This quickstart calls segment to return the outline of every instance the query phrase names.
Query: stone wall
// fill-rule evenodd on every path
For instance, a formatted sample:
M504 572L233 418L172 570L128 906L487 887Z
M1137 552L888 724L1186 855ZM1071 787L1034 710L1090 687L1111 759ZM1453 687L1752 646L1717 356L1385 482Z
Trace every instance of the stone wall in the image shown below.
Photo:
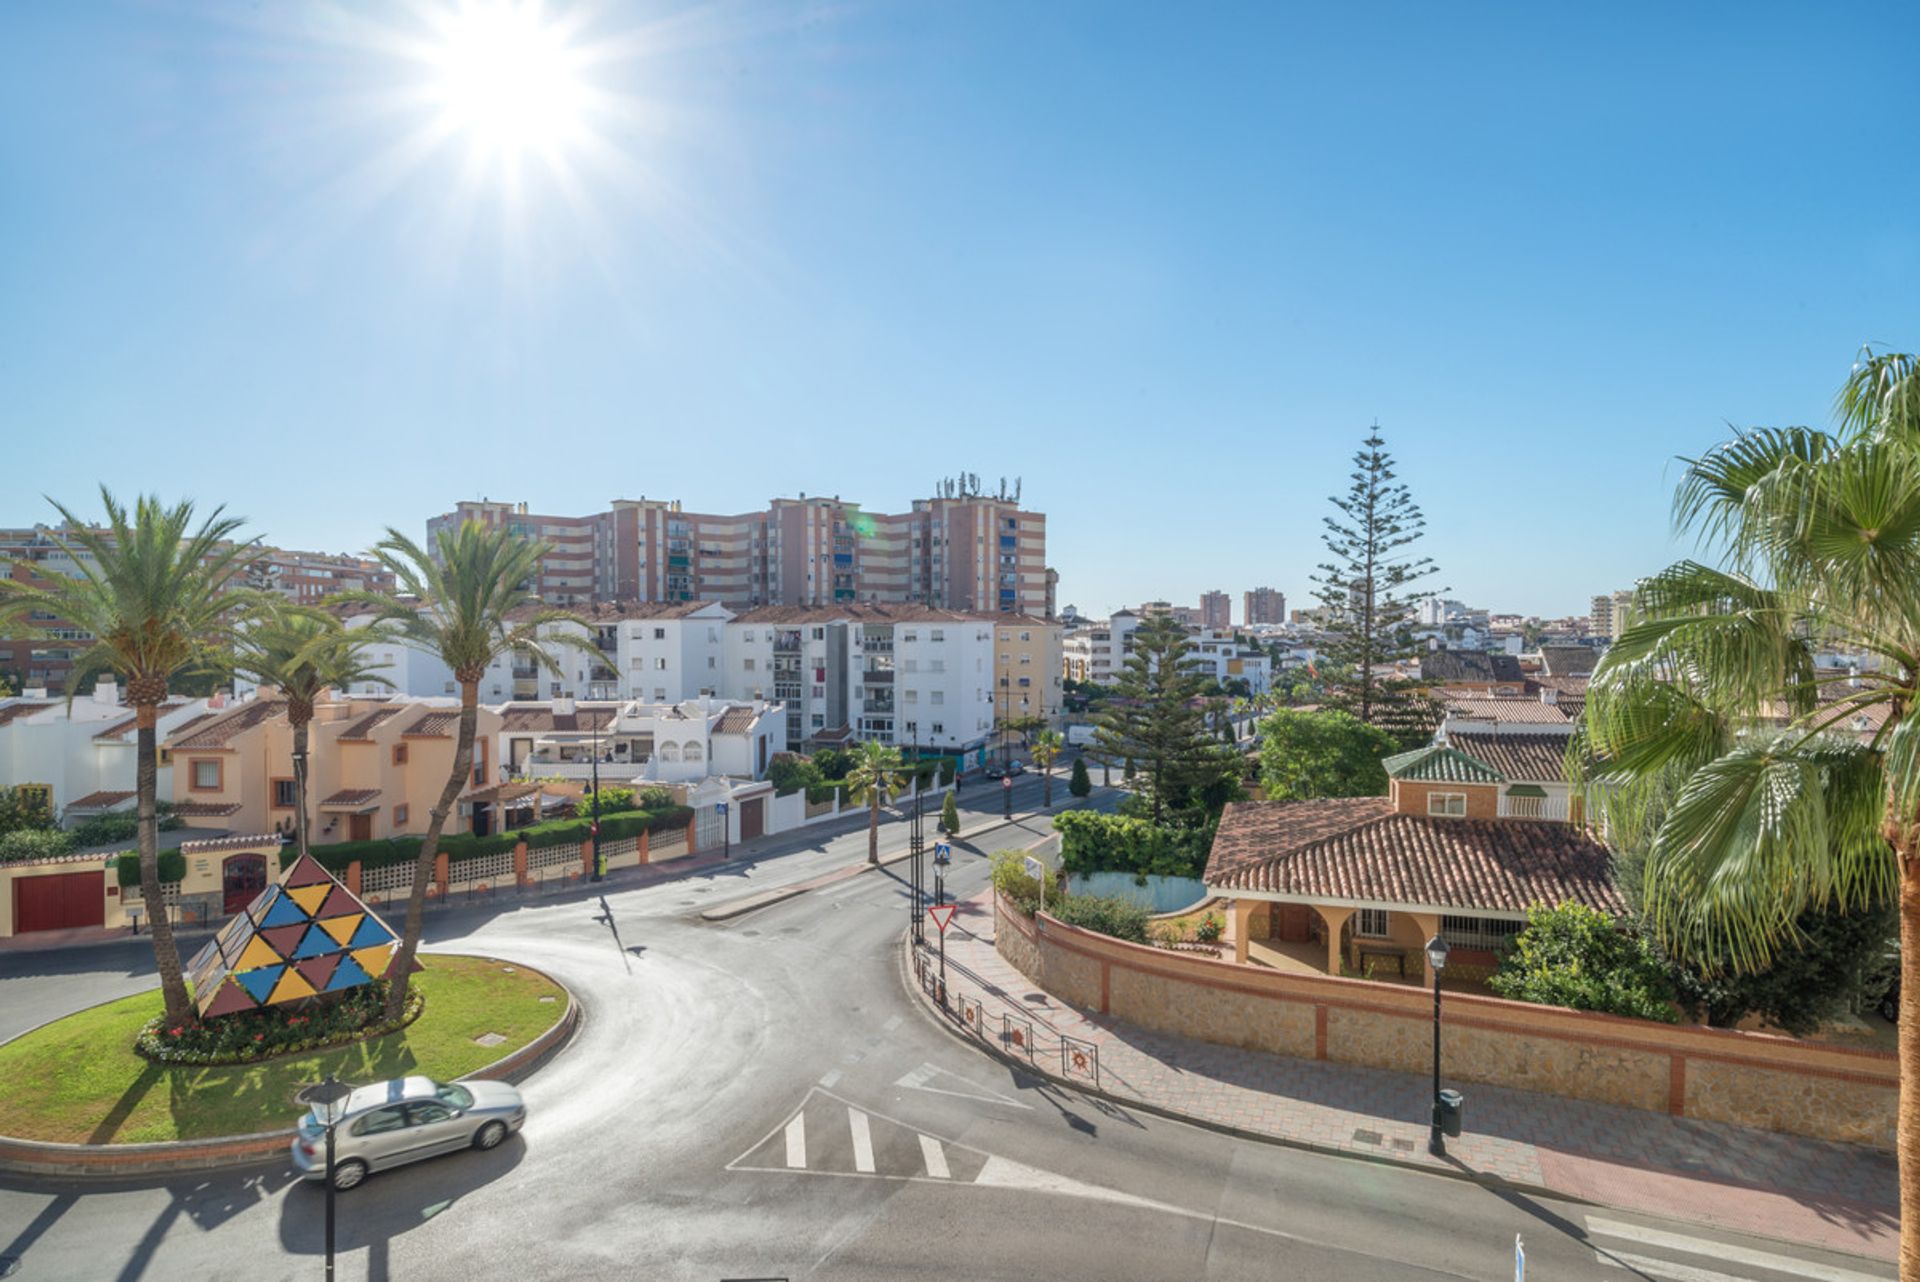
M1451 1080L1494 1084L1888 1149L1894 1146L1899 1066L1890 1053L1803 1042L1782 1036L1643 1021L1451 992L1447 997L1442 1070ZM1056 997L1143 1027L1200 1040L1300 1057L1423 1073L1431 1067L1431 994L1421 988L1332 977L1300 975L1135 945L1066 925L1044 914L1032 918L996 904L996 946L1015 967Z

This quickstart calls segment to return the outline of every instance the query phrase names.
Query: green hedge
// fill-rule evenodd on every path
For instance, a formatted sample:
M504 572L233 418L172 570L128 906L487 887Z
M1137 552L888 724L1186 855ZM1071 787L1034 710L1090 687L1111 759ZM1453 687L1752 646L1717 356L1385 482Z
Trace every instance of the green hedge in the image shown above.
M440 848L454 862L512 850L523 837L531 849L586 841L591 829L591 818L579 817L548 821L521 829L482 836L458 834L441 837ZM402 836L386 839L311 846L311 854L331 872L342 873L357 859L365 872L418 859L422 838L415 836ZM685 825L694 812L688 807L675 805L660 811L636 810L601 815L602 839L611 840L638 835L642 831ZM289 866L296 856L294 847L288 846L281 851L281 868Z
M159 880L164 884L182 882L186 874L186 860L178 850L164 850L157 853L157 868ZM115 867L119 885L123 888L137 886L140 880L138 852L126 852L117 856Z
M0 835L0 862L35 861L59 857L71 853L75 844L70 833L57 829L40 829L22 828Z
M1067 871L1077 874L1108 871L1136 874L1197 877L1205 867L1212 827L1194 828L1155 826L1149 819L1084 810L1070 810L1055 816L1054 827L1062 836L1062 865Z

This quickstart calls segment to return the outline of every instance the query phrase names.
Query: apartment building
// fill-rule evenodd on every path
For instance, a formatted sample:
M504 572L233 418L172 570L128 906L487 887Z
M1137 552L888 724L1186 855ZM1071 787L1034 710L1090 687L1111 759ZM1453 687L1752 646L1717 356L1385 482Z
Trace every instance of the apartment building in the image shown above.
M995 682L993 692L997 717L1005 722L1040 716L1051 726L1059 723L1063 693L1064 653L1064 630L1058 622L1024 616L999 620L995 628L994 657Z
M1202 627L1210 630L1225 631L1231 628L1231 599L1227 593L1216 589L1202 594L1199 605L1199 622Z
M1624 629L1634 596L1631 589L1592 596L1589 620L1590 635L1613 640Z
M1243 623L1247 628L1271 625L1277 626L1286 623L1286 599L1283 593L1269 587L1259 587L1243 593Z
M1109 620L1086 623L1062 641L1062 659L1064 675L1070 680L1111 686L1117 679L1131 650L1131 636L1144 619L1132 611L1123 609L1114 612Z
M771 605L824 606L862 602L917 604L964 611L1051 616L1057 579L1045 565L1045 517L1009 499L974 495L915 500L905 514L870 513L851 500L804 495L773 500L763 510L733 515L693 513L674 500L616 500L607 512L574 518L531 514L524 503L466 502L428 522L429 537L471 519L553 542L536 586L544 598L562 604L597 598L650 602L715 601L739 610Z
M1225 687L1245 681L1248 696L1264 694L1271 686L1271 664L1267 653L1249 644L1229 630L1200 629L1189 638L1191 648L1183 666L1211 677Z
M396 577L376 560L349 554L328 554L265 548L248 563L244 578L249 588L270 592L302 605L316 606L337 593L363 590L391 594L396 590Z

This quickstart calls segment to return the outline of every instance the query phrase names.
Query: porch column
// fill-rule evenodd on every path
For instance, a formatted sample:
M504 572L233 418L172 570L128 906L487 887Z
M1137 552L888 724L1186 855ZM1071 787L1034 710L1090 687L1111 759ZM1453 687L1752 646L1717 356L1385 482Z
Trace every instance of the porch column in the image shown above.
M1441 932L1441 920L1439 914L1410 912L1403 915L1414 927L1418 933L1418 938L1414 946L1414 955L1409 957L1408 961L1417 963L1416 967L1410 967L1410 972L1416 971L1421 978L1429 978L1426 974L1427 967L1424 945Z
M1327 951L1327 975L1340 976L1345 959L1341 945L1341 935L1344 927L1355 911L1351 908L1340 908L1311 905L1312 909L1320 918L1325 928Z
M517 887L526 887L529 883L528 860L528 849L524 840L518 840L515 845L513 853L515 883Z
M1237 898L1232 901L1232 907L1234 934L1234 959L1237 964L1247 964L1249 959L1249 940L1252 914L1255 907L1255 901L1247 899Z

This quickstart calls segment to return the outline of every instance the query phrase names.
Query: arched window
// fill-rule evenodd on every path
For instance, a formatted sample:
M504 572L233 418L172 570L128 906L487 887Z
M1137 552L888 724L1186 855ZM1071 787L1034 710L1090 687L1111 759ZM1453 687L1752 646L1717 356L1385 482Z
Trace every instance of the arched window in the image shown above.
M659 745L659 756L662 762L680 762L680 749L678 744L672 741L665 741Z
M700 762L704 760L704 750L702 744L698 741L687 741L684 750L684 759L688 762Z

